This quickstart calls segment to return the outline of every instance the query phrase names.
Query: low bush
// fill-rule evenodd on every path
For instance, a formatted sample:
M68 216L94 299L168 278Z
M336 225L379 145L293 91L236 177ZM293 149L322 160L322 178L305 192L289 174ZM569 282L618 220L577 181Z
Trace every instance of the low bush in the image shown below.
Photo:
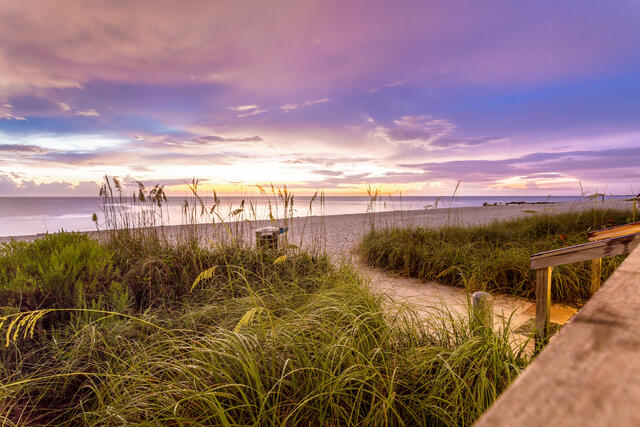
M57 233L29 242L12 240L0 246L0 293L3 305L28 310L42 308L85 307L104 299L119 296L112 293L122 287L114 283L118 278L118 270L114 263L114 252L86 235L77 233Z

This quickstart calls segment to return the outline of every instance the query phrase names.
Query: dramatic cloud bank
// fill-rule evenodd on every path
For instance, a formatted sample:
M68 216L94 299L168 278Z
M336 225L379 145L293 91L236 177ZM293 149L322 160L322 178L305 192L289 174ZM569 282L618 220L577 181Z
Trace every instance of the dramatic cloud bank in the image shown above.
M253 2L215 1L93 2L44 0L37 2L7 2L0 11L0 195L88 195L105 173L172 185L177 192L186 178L196 176L226 192L270 182L286 184L303 192L320 187L331 193L359 193L369 185L416 194L444 194L462 179L462 194L576 194L582 186L617 193L638 192L640 169L640 52L640 3L631 1L609 2L590 1L538 2L411 1L398 4L385 1L297 1Z

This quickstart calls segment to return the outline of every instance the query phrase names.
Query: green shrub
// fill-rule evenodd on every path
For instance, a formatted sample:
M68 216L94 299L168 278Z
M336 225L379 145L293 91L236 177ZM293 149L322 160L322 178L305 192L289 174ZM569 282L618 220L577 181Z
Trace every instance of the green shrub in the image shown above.
M119 275L113 261L114 253L87 235L76 233L56 233L31 242L17 241L13 240L0 246L0 293L4 305L21 309L83 307L100 302L104 299L114 297L114 301L105 301L111 303L121 298L118 290L122 285L114 282Z
M436 229L416 228L392 228L371 232L364 238L359 250L368 265L424 280L434 280L445 284L479 290L498 291L529 298L534 296L534 273L530 266L530 256L535 253L586 242L589 231L611 225L630 221L630 213L626 211L589 211L582 213L572 213L552 215L538 215L506 222L497 222L487 225L465 227L459 226L448 226ZM589 298L590 263L577 263L555 267L553 277L552 300L578 305ZM603 258L602 279L606 279L625 257Z

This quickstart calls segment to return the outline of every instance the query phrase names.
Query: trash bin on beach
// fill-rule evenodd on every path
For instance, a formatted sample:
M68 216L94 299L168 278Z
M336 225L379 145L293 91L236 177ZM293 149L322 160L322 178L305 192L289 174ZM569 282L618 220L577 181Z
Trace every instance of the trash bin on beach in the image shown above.
M270 226L260 228L255 231L256 241L258 248L271 249L278 249L278 235L281 234L283 229L275 227Z

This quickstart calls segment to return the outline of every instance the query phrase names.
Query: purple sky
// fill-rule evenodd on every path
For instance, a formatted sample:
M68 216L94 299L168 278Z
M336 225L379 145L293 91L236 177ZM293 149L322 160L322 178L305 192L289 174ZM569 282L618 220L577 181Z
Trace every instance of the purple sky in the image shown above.
M640 191L640 2L636 0L604 1L403 1L255 1L55 1L4 2L0 9L0 195L93 195L103 174L178 185L196 177L222 191L252 190L254 184L287 184L300 192L323 189L332 194L362 194L368 186L410 194L447 195L461 179L461 194L579 194L581 182L585 190L626 194Z

